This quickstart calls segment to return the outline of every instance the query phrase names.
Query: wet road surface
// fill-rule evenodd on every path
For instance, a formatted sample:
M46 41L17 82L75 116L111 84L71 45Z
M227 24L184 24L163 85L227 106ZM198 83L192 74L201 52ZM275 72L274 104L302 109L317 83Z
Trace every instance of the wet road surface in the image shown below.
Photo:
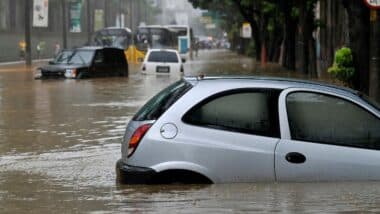
M148 186L118 186L115 181L115 163L120 157L120 144L127 122L144 102L160 90L181 77L152 76L142 75L134 70L128 78L106 78L83 80L33 80L33 75L30 69L20 66L2 66L0 73L0 213L115 213L126 212L149 213L242 213L246 212L315 213L341 213L380 212L380 182L354 183L265 183L251 184ZM203 51L197 59L187 62L185 68L185 75L220 75L235 74L271 75L289 77L304 77L280 69L276 66L269 66L263 70L253 60L235 55L227 51Z

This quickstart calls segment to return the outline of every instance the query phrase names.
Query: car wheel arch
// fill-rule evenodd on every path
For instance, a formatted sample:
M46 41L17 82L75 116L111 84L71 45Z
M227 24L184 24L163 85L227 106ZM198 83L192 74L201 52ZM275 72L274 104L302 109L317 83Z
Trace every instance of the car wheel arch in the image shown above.
M204 167L194 163L186 162L172 161L174 162L167 162L159 164L156 165L152 167L157 173L159 175L164 173L173 172L175 173L180 172L197 174L198 175L205 178L205 179L211 181L208 183L218 183L218 178L211 176L211 174L208 169Z
M152 183L163 184L171 184L175 183L188 184L210 184L214 183L212 180L205 176L199 173L188 170L178 169L169 169L171 170L167 170L157 173L152 179Z

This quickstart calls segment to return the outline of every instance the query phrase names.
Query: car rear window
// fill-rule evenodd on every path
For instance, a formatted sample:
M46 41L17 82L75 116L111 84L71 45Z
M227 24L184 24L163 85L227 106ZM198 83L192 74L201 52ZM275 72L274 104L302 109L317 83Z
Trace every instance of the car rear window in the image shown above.
M265 90L261 89L237 89L239 90L226 91L212 96L198 104L183 116L183 122L193 125L215 129L258 135L262 136L280 138L280 132L278 114L278 99L280 91L272 89Z
M179 61L176 53L175 52L163 51L152 51L149 56L148 58L148 62L163 62L174 63L178 63Z
M171 85L160 92L147 102L137 113L134 117L133 120L137 121L156 120L168 109L181 97L188 91L192 88L192 85L184 80L181 80Z

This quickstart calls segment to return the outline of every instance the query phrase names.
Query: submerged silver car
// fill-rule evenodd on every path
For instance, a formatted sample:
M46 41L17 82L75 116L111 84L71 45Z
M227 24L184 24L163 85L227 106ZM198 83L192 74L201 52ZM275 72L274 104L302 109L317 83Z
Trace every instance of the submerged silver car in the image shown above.
M379 107L355 91L325 84L298 80L252 77L213 77L197 78L183 78L162 91L145 104L128 124L122 145L122 157L116 164L118 181L129 184L158 183L218 183L276 181L337 181L380 180L380 112Z

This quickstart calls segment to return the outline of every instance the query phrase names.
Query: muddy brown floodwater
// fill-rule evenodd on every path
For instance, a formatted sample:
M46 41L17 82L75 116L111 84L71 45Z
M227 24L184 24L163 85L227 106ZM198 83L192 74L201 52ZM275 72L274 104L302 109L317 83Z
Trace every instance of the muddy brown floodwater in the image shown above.
M291 213L353 213L380 212L380 183L375 182L355 183L267 183L245 184L146 186L120 186L116 184L114 166L120 155L120 144L127 122L141 105L154 94L181 77L145 76L133 71L129 78L107 78L83 80L33 80L33 74L29 69L19 65L0 66L0 213L123 213L127 212L150 213L256 213L270 212ZM187 62L185 68L185 75L219 75L236 74L271 75L290 77L305 77L269 65L264 71L251 59L240 57L229 51L202 51L197 59Z

